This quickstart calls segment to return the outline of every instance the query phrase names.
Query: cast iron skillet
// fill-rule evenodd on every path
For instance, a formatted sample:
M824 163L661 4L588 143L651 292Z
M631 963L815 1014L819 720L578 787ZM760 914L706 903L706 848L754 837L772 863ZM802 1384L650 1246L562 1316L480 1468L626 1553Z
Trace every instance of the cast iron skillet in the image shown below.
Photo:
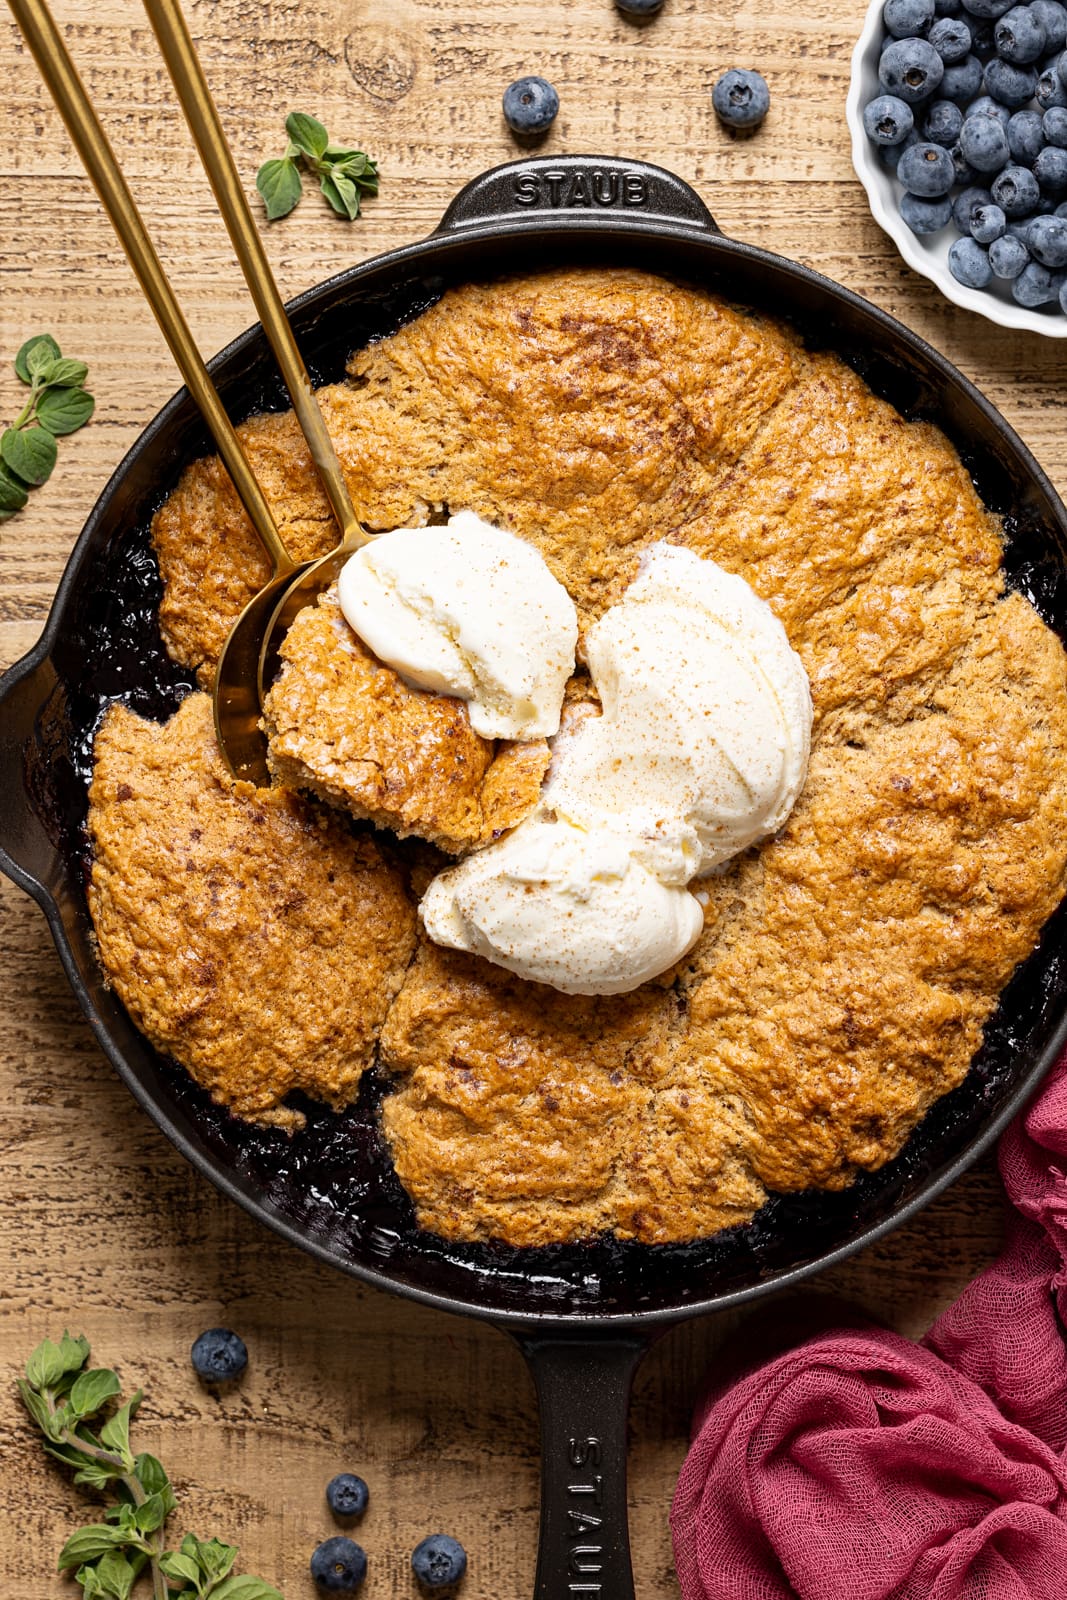
M150 516L187 462L212 448L184 390L157 416L117 470L77 541L39 645L0 681L0 866L42 906L78 1002L132 1094L185 1156L229 1196L284 1237L366 1282L446 1310L480 1316L515 1335L530 1363L540 1396L543 1457L538 1597L624 1600L632 1591L626 1521L625 1412L633 1370L652 1336L680 1318L746 1302L836 1262L912 1215L985 1150L1037 1084L1065 1041L1063 908L1006 990L965 1083L933 1108L898 1159L839 1195L813 1193L773 1198L752 1224L689 1246L651 1247L608 1241L542 1251L452 1245L418 1231L381 1146L374 1114L384 1086L366 1078L357 1106L338 1117L309 1106L308 1128L294 1138L247 1128L211 1106L179 1069L152 1051L103 982L93 956L85 898L84 819L91 735L103 705L119 696L143 713L165 717L191 687L191 680L166 660L156 628L158 578L146 535ZM1067 513L1027 449L976 389L933 350L891 318L806 268L721 236L699 197L677 177L641 162L569 156L517 162L486 173L461 191L430 238L345 272L299 298L289 309L309 367L318 382L338 380L350 350L395 329L456 282L574 262L626 264L666 273L793 319L811 343L833 347L908 417L931 417L955 441L987 504L1006 519L1008 577L1062 635L1067 631ZM217 356L211 369L234 419L288 405L258 326Z

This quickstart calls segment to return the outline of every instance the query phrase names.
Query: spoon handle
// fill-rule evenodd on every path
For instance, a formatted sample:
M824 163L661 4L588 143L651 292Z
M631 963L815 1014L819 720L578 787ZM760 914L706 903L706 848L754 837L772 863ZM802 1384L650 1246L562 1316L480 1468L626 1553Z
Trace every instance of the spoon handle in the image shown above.
M199 59L178 0L142 0L153 29L261 321L291 397L297 417L345 544L354 549L369 541L358 521L342 470L282 302Z
M7 0L11 10L150 305L186 385L209 428L247 514L277 572L292 570L294 566L279 534L270 509L195 344L188 325L108 141L45 0Z

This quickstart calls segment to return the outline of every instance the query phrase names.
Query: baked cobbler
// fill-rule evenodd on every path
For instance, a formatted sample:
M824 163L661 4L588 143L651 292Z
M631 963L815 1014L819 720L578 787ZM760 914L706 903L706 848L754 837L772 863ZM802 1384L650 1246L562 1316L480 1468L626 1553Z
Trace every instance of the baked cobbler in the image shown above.
M835 356L809 352L787 327L699 291L626 269L578 269L456 289L402 330L352 357L347 382L319 391L359 515L374 528L420 524L443 508L466 508L534 545L576 604L582 634L628 591L643 552L666 540L743 577L779 618L809 677L814 713L807 781L783 829L707 878L703 933L675 968L626 995L568 995L430 942L414 917L418 897L444 860L409 832L460 854L513 824L537 798L548 750L480 739L460 703L412 690L340 629L333 596L300 617L289 643L292 662L318 659L324 691L274 711L276 789L260 792L229 783L211 746L207 696L194 696L163 729L113 707L99 733L89 823L95 854L90 901L103 967L137 1023L223 1103L251 1118L285 1119L294 1086L341 1105L371 1062L393 1082L382 1108L382 1130L422 1226L450 1238L539 1245L611 1232L650 1243L687 1240L752 1217L770 1191L841 1187L894 1156L930 1105L963 1079L1002 988L1062 896L1067 868L1067 657L1024 597L1004 590L1000 530L941 432L903 419ZM169 650L208 684L229 625L268 570L218 461L194 463L155 519L153 535L165 586L160 620ZM334 540L328 508L292 415L253 418L240 431L285 537L299 559L324 553ZM411 758L393 767L367 752L379 733ZM580 667L570 699L589 698Z

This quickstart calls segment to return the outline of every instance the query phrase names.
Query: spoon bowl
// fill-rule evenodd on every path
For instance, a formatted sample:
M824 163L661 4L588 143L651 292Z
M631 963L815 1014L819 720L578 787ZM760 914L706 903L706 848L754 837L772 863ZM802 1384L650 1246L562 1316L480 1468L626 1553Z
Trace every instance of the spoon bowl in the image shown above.
M235 777L262 787L271 783L267 760L267 740L261 726L261 658L273 634L274 616L297 568L289 566L275 574L249 601L230 631L217 664L213 697L216 736Z

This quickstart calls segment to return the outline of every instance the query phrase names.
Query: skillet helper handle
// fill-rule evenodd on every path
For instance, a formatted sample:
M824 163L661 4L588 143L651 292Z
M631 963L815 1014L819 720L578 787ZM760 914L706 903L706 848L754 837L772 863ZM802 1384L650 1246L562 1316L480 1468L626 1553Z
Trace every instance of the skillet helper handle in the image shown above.
M50 903L52 892L62 881L64 869L55 845L48 836L32 791L37 720L57 685L57 675L51 659L35 652L25 661L25 669L12 668L0 705L0 769L4 774L4 783L0 788L0 868L45 908ZM38 754L36 765L39 770L42 759Z
M626 1474L626 1441L629 1400L633 1374L648 1345L641 1337L558 1337L517 1335L535 1383L539 1402L541 1437L541 1512L535 1600L633 1600L634 1592L629 1543Z
M533 157L496 167L469 182L451 202L435 232L444 235L482 227L491 229L494 222L526 223L536 230L546 213L556 220L566 215L577 226L651 225L661 230L665 224L679 224L706 234L721 232L701 198L689 184L664 168L637 160L587 156Z

